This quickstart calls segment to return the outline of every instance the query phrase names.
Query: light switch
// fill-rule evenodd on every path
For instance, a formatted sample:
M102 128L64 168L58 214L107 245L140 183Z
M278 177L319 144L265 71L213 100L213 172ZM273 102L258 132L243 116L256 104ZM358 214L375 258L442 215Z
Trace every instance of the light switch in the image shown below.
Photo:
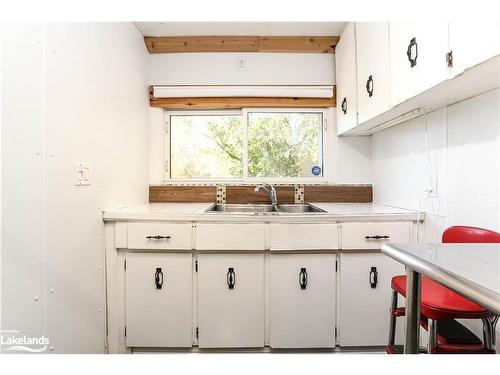
M244 58L238 58L237 61L237 71L245 71L246 69L246 59Z
M76 164L76 169L77 179L75 185L76 186L81 186L90 185L90 166L88 163L80 162Z

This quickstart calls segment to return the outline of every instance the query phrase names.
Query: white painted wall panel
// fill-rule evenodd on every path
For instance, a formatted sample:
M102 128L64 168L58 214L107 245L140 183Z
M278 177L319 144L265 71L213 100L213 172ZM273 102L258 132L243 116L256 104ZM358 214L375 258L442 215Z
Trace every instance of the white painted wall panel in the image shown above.
M448 112L448 220L450 224L474 225L500 231L500 89L492 92L449 107Z
M2 190L2 231L10 235L2 237L3 274L2 279L2 311L5 324L14 329L41 331L49 338L54 353L103 353L105 349L104 227L101 216L102 209L129 203L143 203L147 197L148 159L148 130L147 53L141 35L132 23L80 24L50 24L35 26L28 24L5 26L9 43L7 64L3 65L2 76L3 108L7 109L2 116L2 167L4 174ZM89 186L75 186L77 162L88 162L91 168ZM33 308L35 291L39 296L39 307ZM37 159L35 149L42 151Z
M38 336L42 334L42 301L43 215L42 189L43 181L42 161L44 114L43 101L44 83L43 79L44 67L43 63L44 55L44 26L40 24L2 26L2 68L1 72L2 90L2 142L1 146L2 168L1 202L2 210L1 265L1 319L0 328L6 330L20 330L19 334Z
M149 84L207 84L230 85L273 85L296 84L303 85L326 84L334 84L335 80L334 54L294 53L173 53L169 54L153 54L149 56ZM238 58L245 58L247 68L243 71L237 71L237 62Z
M117 23L113 24L49 24L47 28L47 125L46 150L54 155L47 160L46 193L47 214L46 219L46 264L45 273L47 302L44 316L47 335L51 337L56 352L103 352L105 311L104 288L104 227L101 217L101 210L107 207L147 201L147 107L147 55L141 36L132 24ZM74 187L75 162L86 161L91 165L91 186ZM49 292L54 287L54 293Z

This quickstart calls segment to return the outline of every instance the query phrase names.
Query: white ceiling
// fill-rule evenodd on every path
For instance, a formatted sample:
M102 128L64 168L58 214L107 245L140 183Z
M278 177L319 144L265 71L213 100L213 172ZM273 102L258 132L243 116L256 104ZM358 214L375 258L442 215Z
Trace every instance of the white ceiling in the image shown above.
M348 22L135 22L135 25L144 36L179 36L230 35L234 36L239 35L284 36L339 36Z

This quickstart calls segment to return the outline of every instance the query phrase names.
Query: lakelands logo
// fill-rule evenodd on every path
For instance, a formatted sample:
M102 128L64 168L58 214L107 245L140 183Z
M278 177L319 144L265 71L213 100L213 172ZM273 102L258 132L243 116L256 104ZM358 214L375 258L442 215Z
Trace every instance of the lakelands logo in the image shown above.
M39 337L33 337L22 334L17 330L2 330L0 333L0 352L22 352L41 353L46 351L50 342L48 338L43 335Z

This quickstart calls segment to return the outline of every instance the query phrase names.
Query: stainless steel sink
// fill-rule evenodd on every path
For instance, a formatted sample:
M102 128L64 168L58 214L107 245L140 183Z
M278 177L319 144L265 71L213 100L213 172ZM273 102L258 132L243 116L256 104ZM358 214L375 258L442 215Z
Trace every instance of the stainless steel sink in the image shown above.
M256 213L273 212L274 207L270 204L214 204L208 208L205 212L208 213Z
M215 204L209 207L205 212L208 213L223 213L228 214L232 213L263 214L270 214L274 215L281 214L304 214L325 213L325 211L308 203L303 204L279 204L276 208L269 204Z
M306 204L284 204L278 205L278 212L283 213L295 213L299 214L308 213L325 213L326 211L308 203L304 203Z

